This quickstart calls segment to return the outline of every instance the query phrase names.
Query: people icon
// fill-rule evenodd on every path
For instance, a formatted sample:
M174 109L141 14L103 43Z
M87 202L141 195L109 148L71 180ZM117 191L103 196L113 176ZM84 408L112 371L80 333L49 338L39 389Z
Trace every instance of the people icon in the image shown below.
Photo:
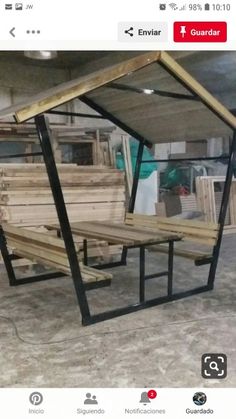
M86 398L84 402L85 405L93 405L98 404L98 402L95 395L92 396L91 393L87 393L86 396Z

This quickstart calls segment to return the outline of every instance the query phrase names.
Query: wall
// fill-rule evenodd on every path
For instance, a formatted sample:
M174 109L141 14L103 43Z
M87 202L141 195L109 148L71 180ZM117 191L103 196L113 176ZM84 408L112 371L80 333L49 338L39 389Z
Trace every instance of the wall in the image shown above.
M68 80L73 76L69 70L65 69L60 69L40 66L40 61L37 66L34 61L24 57L22 51L22 57L18 55L14 61L10 55L2 53L0 57L0 109L4 108L23 101L35 94ZM73 118L66 116L49 115L49 120L53 123L73 123L81 127L102 127L112 125L110 122L96 119L80 118ZM0 141L0 155L4 155L16 153L24 153L25 147L23 144L12 143L12 144ZM92 113L96 113L78 100L76 100L57 109L69 111ZM14 122L10 117L4 121ZM6 162L12 161L7 158Z
M30 63L30 59L25 58L26 66L18 60L14 61L1 56L0 63L0 109L11 105L23 101L32 95L48 88L52 87L69 79L69 74L67 70L63 70L51 68L38 67ZM52 121L61 121L61 117L52 116ZM65 122L65 118L63 118L63 122Z

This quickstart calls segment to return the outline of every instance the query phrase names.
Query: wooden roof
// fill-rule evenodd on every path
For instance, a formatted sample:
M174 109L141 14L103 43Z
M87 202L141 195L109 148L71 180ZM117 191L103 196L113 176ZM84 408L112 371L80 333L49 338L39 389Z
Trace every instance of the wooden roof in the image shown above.
M226 135L236 128L236 117L210 93L166 52L158 52L154 51L142 54L114 65L62 84L34 96L27 101L0 111L0 118L12 116L20 123L32 118L39 114L54 108L78 97L86 98L94 107L98 106L123 123L126 127L151 143L175 141L190 139L194 140L209 137ZM159 95L158 90L188 96L187 100ZM189 100L189 95L197 95L201 100ZM148 93L156 92L153 94L144 94L143 89Z

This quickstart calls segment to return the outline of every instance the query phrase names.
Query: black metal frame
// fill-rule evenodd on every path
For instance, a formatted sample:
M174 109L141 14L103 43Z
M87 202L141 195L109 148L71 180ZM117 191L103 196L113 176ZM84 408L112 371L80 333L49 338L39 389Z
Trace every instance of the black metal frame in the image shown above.
M105 117L101 115L91 114L83 113L73 112L61 111L55 110L51 110L44 113L49 114L50 114L66 116L81 117L92 119L106 119Z
M87 325L110 319L140 310L202 293L213 289L221 244L234 167L236 160L236 130L233 130L233 137L228 165L219 218L219 232L217 241L211 258L204 262L210 264L208 280L207 285L181 292L173 293L173 265L174 245L173 241L169 241L168 270L150 275L145 275L145 245L132 247L139 247L139 258L140 262L139 271L139 303L93 315L91 315L86 294L86 290L96 288L95 284L87 285L83 282L77 257L69 220L51 144L50 131L44 115L35 116L35 122L41 147L43 153L29 153L24 155L43 155L59 221L61 235L64 241L79 306L82 318L82 324ZM87 117L96 117L103 119L108 119L135 138L140 141L129 207L129 213L134 211L141 165L150 162L142 159L144 146L151 147L149 141L86 96L78 98L102 116L95 116L86 113ZM16 279L12 261L13 257L9 255L3 231L0 227L0 243L1 251L8 275L10 285L13 286L36 282L43 280L67 276L60 272L56 272L20 279ZM167 288L167 295L146 301L145 296L145 281L165 275L168 277ZM186 100L200 100L215 114L214 110L178 77L174 74L163 64L159 63L180 83L190 92L192 96L175 94L168 92L156 91L155 94ZM103 269L126 264L128 247L123 247L121 261L97 266L97 268ZM81 114L50 110L46 113L79 116L85 116ZM84 244L84 264L88 263L87 243L85 239ZM113 83L110 87L124 89L124 86ZM97 287L109 285L108 281L97 283ZM219 119L222 119L225 124L230 125L226 120L216 113ZM210 160L215 158L208 158L202 157L197 160ZM125 85L125 89L134 90L134 88ZM174 159L173 161L191 160L193 159ZM135 89L139 93L144 93L141 89ZM22 157L23 155L15 155L11 157Z
M42 152L35 152L33 153L25 153L13 154L0 156L0 160L1 159L5 160L3 159L16 158L29 157L38 156L42 156Z
M227 156L223 156L205 157L182 158L166 159L162 159L144 160L143 159L142 164L149 163L157 162L158 163L165 163L176 162L195 161L209 161L214 160L212 161L219 160L229 160L230 156L226 155Z
M200 100L198 96L194 95L190 95L177 93L168 91L165 91L157 89L152 89L138 88L131 86L119 83L115 83L113 82L105 86L111 88L124 91L128 91L141 94L153 94L158 96L171 98L175 99L186 100L194 101L198 101ZM150 91L150 93L147 93L147 91Z

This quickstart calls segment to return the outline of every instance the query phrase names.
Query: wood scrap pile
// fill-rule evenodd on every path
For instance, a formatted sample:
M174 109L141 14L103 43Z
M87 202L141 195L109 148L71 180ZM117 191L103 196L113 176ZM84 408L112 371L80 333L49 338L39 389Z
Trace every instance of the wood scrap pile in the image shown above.
M125 187L124 174L120 171L106 167L100 166L78 166L74 164L59 164L57 165L68 213L70 221L84 221L101 220L121 221L124 219L125 205ZM32 227L43 226L47 224L58 223L57 215L46 171L44 164L0 164L0 221L9 223L18 226ZM105 243L98 244L97 242L91 240L92 252L93 255L102 255L115 252L118 250L108 249Z

